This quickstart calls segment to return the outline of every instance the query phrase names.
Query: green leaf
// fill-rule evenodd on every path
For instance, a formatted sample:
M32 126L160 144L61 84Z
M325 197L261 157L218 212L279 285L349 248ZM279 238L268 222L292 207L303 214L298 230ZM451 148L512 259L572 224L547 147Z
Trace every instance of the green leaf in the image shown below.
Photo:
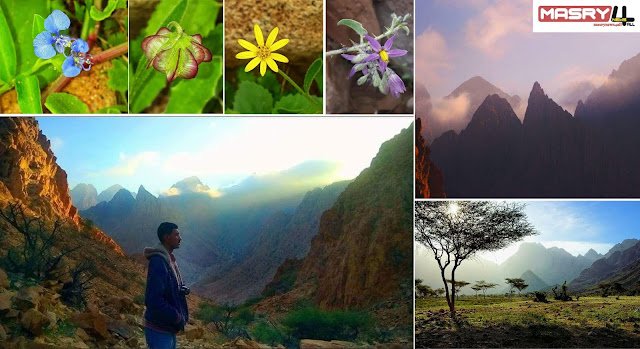
M16 89L19 108L23 114L43 114L40 97L40 89L38 79L35 75L19 75L16 79Z
M42 32L45 31L44 24L45 18L37 14L35 14L33 18L32 31L32 39L35 39L36 36Z
M108 86L112 89L118 91L123 92L127 91L128 87L128 71L127 66L121 59L117 59L113 61L113 68L109 69L108 73L109 77Z
M191 35L195 34L199 34L203 37L207 37L214 29L216 25L216 19L221 8L221 4L215 1L204 1L200 0L196 1L190 0L187 7L186 11L184 12L190 14L184 17L180 23L186 33Z
M111 106L95 111L94 114L115 114L126 113L128 108L124 105L114 105L116 106Z
M0 0L0 6L10 30L13 41L16 45L14 50L16 59L16 68L14 77L31 69L35 63L39 58L35 56L32 43L33 39L32 33L34 14L38 14L45 17L51 13L49 7L50 1L46 0L10 1ZM47 75L48 80L40 83L48 83L54 79L58 75L52 76ZM5 64L4 58L0 58L0 66ZM4 45L7 41L3 38L0 45ZM1 71L5 67L0 67ZM52 72L52 69L47 70Z
M1 6L0 9L0 80L8 84L16 74L17 61L15 48L13 38L7 21Z
M46 108L50 110L52 113L59 114L89 114L89 110L88 106L77 97L73 95L65 93L53 93L47 97L45 104Z
M165 113L170 114L197 114L202 113L207 102L216 96L216 90L222 76L222 57L216 56L211 59L213 61L200 64L198 74L196 78L181 81L171 87L170 98Z
M235 95L233 107L234 110L242 114L269 114L272 112L273 104L273 100L272 96L267 89L255 83L248 81L244 81L239 84L238 90Z
M336 24L340 25L344 25L349 27L355 31L356 31L362 38L366 32L367 34L367 31L362 25L360 22L350 19L342 19Z
M134 77L131 81L130 104L130 113L139 113L151 104L155 98L166 85L166 76L156 71L152 67L146 68L149 62L145 55L142 53L136 66ZM143 36L154 34L159 28L167 25L172 21L180 22L185 12L187 4L187 0L183 0L175 4L169 1L164 1L160 3L149 21L149 25L145 31L150 33ZM169 12L161 12L161 15L165 13L169 13L165 18L157 17L162 5L165 9L167 3L174 5ZM140 44L138 43L135 50L141 52Z
M273 113L278 114L315 114L319 113L318 109L304 96L301 94L295 94L282 97L275 105L273 109ZM319 105L323 104L322 98L312 96L313 100Z
M257 83L262 86L269 90L272 95L276 100L280 98L281 83L277 80L276 76L277 75L270 70L267 70L264 76L258 76Z
M308 94L311 87L311 85L315 78L318 74L322 75L322 67L323 69L322 59L318 58L320 59L315 60L309 67L306 73L304 81L304 91Z
M92 6L90 10L90 15L93 20L98 21L102 21L111 16L111 15L116 8L119 2L119 0L109 0L108 4L107 5L103 11L98 10L95 6Z

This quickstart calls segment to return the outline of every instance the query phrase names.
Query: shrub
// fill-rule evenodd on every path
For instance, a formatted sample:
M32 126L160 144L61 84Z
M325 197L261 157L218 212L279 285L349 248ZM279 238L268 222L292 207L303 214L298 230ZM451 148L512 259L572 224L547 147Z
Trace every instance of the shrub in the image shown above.
M248 326L254 319L254 313L248 308L238 308L229 304L220 305L220 306L208 304L203 302L199 305L199 310L195 313L195 317L207 323L213 324L216 330L229 338L238 338L236 337L250 338L247 330Z
M344 311L338 310L324 311L314 307L306 307L294 311L287 315L282 321L283 325L289 328L293 337L300 338L324 340L337 340L354 341L361 333L366 332L371 329L373 321L369 315L360 311Z
M251 333L252 338L258 342L267 344L271 346L276 346L285 342L286 338L285 335L274 326L266 322L261 321L256 324L252 330Z

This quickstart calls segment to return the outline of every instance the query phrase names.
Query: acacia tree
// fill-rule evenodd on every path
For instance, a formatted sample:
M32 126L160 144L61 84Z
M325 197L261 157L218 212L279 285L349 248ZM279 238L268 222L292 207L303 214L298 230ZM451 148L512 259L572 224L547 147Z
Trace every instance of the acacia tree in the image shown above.
M467 286L471 283L461 280L451 281L453 280L449 279L445 281L449 282L448 283L452 284L452 290L453 288L455 289L455 293L458 294L457 298L459 299L459 294L462 288Z
M483 299L486 299L486 293L487 289L495 288L495 287L499 285L495 283L487 283L486 281L482 280L478 281L477 280L475 287L479 288L483 293Z
M482 290L482 286L481 288L478 284L475 285L470 288L475 291L476 295L475 293L476 299L478 296L478 292Z
M510 288L510 293L514 288L519 290L519 294L520 296L522 290L526 289L529 285L525 283L525 280L521 278L507 278L505 279Z
M486 201L417 201L415 205L415 241L429 248L439 267L442 281L444 285L445 295L452 319L456 319L455 311L456 291L455 286L449 290L447 278L455 285L455 272L462 262L484 251L495 251L503 248L528 236L536 234L535 230L528 221L524 211L524 205L515 203L502 203Z

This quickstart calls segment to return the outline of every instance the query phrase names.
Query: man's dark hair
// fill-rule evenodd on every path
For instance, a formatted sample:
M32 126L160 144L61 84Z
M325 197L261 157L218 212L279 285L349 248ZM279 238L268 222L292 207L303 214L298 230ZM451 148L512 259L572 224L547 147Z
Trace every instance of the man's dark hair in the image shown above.
M164 222L159 225L159 226L157 230L157 235L160 242L162 243L163 241L164 236L171 234L171 233L174 229L178 229L178 227L176 224L169 222Z

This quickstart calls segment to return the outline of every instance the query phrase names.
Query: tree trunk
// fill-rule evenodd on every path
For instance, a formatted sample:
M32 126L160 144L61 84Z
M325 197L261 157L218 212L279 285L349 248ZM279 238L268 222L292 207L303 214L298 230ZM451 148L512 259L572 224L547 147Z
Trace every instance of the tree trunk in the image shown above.
M451 313L453 314L451 318L455 319L455 315L454 308L455 306L451 296L450 296L448 287L445 275L445 269L441 267L441 277L444 284L445 294L446 299ZM454 288L455 287L452 287L452 293ZM453 295L455 292L451 294Z
M456 321L455 305L456 295L455 274L456 266L454 262L454 268L453 266L451 274L452 292L452 299L450 307L451 316L452 320Z

